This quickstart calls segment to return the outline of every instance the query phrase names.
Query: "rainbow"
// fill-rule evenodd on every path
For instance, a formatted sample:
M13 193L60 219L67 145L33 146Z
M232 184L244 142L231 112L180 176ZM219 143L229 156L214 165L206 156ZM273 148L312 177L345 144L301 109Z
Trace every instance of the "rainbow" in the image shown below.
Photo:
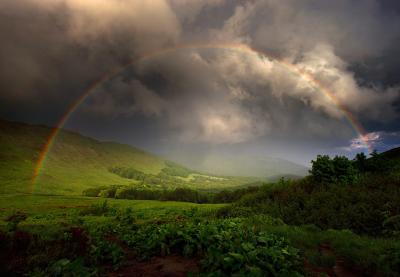
M265 57L276 62L308 83L314 89L323 93L344 115L357 134L363 141L366 148L371 152L371 148L366 139L364 139L366 133L363 127L349 110L346 106L344 106L334 94L320 82L307 72L286 61L272 56L265 52L248 46L243 44L185 44L143 54L137 57L125 64L117 68L112 70L97 80L84 92L79 96L67 110L57 124L52 130L40 154L35 167L33 175L31 179L33 185L35 184L41 172L46 160L47 156L51 149L59 132L63 127L70 117L78 108L100 85L117 76L131 65L152 57L164 55L182 50L199 49L205 49L228 50L258 55Z

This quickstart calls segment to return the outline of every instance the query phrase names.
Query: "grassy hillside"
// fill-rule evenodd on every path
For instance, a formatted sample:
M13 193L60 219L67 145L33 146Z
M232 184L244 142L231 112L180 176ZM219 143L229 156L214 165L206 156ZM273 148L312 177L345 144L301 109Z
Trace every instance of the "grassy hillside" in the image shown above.
M200 174L179 165L164 160L158 157L131 146L110 142L102 142L73 132L62 130L59 134L49 154L39 177L34 186L31 181L35 165L52 129L44 126L33 126L28 124L0 121L0 193L25 193L81 195L83 190L94 187L115 185L148 186L156 188L177 187L187 187L209 189L240 186L258 180L253 178L218 177ZM125 177L109 170L116 167L128 170L134 170L146 176L145 180Z
M132 147L113 143L103 143L76 133L65 131L61 131L52 149L49 153L41 174L34 188L35 193L56 193L79 194L84 188L101 185L118 184L127 184L132 182L108 171L108 167L117 165L134 167L146 173L158 174L165 165L163 160L154 156ZM32 188L31 179L35 165L39 157L40 152L49 136L51 129L43 126L33 126L25 124L0 121L0 172L1 192L29 192Z

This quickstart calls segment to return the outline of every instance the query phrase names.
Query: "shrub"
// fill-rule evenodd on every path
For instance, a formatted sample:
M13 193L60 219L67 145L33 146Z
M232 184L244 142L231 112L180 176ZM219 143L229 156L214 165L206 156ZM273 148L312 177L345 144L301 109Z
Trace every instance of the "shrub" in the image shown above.
M104 202L92 204L91 206L85 209L80 212L80 215L93 215L97 216L104 215L110 213L115 213L116 211L117 210L113 207L110 207L107 201L107 200L102 201Z
M103 188L97 187L99 188L90 188L83 191L82 193L84 196L93 197L98 197L99 195L99 194Z

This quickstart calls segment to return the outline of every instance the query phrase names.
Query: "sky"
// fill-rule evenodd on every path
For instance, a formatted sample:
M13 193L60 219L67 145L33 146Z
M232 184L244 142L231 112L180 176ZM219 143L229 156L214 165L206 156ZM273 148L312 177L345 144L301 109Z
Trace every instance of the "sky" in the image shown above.
M400 29L400 2L395 0L164 0L1 0L0 8L0 115L3 119L55 126L82 94L102 77L115 71L113 78L104 78L70 115L64 127L101 140L111 140L136 146L171 159L193 166L216 154L278 157L306 165L318 154L353 156L374 149L381 151L400 146Z

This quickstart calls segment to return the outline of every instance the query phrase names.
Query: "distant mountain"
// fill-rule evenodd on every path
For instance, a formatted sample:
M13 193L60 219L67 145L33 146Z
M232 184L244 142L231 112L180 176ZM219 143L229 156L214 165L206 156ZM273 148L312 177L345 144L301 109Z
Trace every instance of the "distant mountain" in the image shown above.
M208 155L198 166L194 166L196 169L218 175L237 176L246 176L265 177L269 179L275 179L280 177L297 178L302 177L308 174L308 168L302 165L279 158L264 156L252 156L228 154L217 154Z
M86 137L74 132L61 130L51 150L48 154L43 168L34 185L31 181L35 166L42 150L52 129L48 127L0 120L0 193L20 193L69 194L79 195L86 189L100 186L121 185L133 185L148 186L158 188L165 188L182 186L203 189L216 189L240 186L260 180L255 178L217 177L199 173L174 163L169 162L157 156L134 147L113 142L101 142L92 138Z

